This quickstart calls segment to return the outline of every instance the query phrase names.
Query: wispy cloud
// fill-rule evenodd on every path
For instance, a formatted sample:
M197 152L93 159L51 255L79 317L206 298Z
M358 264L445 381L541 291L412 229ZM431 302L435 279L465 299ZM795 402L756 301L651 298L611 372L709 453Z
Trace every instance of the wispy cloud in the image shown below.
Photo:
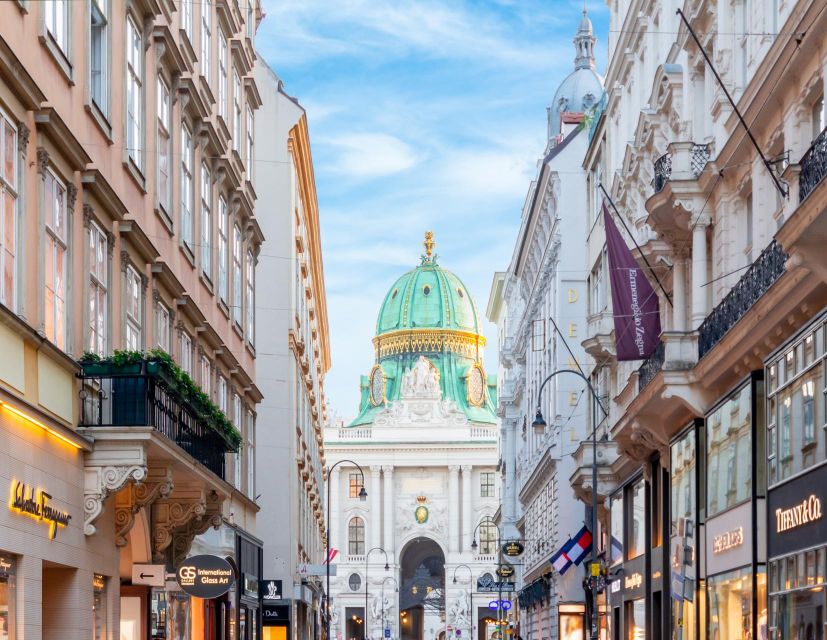
M329 169L334 172L347 175L355 179L373 178L387 176L403 171L412 167L421 159L421 155L411 146L394 136L381 133L365 133L363 134L348 134L326 139L324 143L333 147L334 158Z

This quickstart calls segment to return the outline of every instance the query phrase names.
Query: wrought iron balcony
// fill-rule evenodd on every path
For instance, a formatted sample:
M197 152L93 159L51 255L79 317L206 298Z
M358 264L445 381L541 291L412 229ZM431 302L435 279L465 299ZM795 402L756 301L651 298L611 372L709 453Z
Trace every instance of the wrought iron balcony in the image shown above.
M663 341L661 341L646 361L638 368L638 388L640 392L649 384L656 374L663 369L665 360L665 346Z
M666 153L654 162L654 177L652 183L655 193L660 192L671 177L672 169L672 161L671 154Z
M825 128L813 142L810 147L800 160L799 191L799 202L803 201L807 196L821 181L827 174L827 128Z
M696 179L700 175L711 156L711 143L706 144L694 144L691 154L690 167L693 175Z
M712 349L724 336L749 310L785 271L785 265L788 255L774 239L750 266L742 277L699 327L699 340L698 347L699 359Z
M84 383L81 408L81 427L122 427L149 426L179 447L197 461L221 478L225 480L225 453L236 451L235 446L209 422L209 418L201 415L194 408L174 387L172 383L143 363L135 365L132 370L95 370L94 366L86 366L81 376Z

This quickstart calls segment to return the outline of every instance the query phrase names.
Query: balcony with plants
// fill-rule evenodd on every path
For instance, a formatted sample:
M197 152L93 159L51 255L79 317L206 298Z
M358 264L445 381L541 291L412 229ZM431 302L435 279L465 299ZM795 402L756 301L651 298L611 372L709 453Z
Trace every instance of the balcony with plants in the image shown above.
M225 480L225 453L238 451L242 441L241 434L205 392L162 350L154 349L146 352L116 350L111 356L103 358L93 353L85 353L80 360L81 372L79 376L83 382L80 427L122 427L149 426L219 477Z

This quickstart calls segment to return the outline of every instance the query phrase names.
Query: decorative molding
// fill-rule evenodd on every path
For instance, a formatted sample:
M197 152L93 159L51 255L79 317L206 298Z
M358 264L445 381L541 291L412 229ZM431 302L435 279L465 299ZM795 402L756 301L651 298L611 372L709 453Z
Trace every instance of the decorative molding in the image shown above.
M95 521L102 512L105 499L112 493L116 493L122 489L131 481L142 482L148 473L145 465L114 465L110 466L85 466L84 501L84 534L90 536L96 533Z
M114 249L116 237L110 230L106 230L107 244L107 250L109 259L111 259L114 253Z
M89 229L91 226L92 221L94 217L94 209L91 204L85 203L82 209L83 220L83 224L84 228Z
M171 468L164 468L159 470L149 469L147 481L140 484L133 484L127 487L116 495L116 506L115 519L116 533L115 542L117 547L125 547L128 543L127 535L134 525L136 515L140 509L153 504L156 500L167 498L174 488Z
M37 147L37 170L41 175L45 175L49 164L49 152L43 147Z
M121 258L121 270L124 274L126 271L128 266L131 266L131 262L128 251L124 249L122 249L120 254Z
M68 212L73 213L75 209L75 207L77 200L78 188L71 182L67 184L66 188L67 208Z
M18 121L17 125L18 135L18 152L24 155L27 151L31 131L28 126L22 121Z

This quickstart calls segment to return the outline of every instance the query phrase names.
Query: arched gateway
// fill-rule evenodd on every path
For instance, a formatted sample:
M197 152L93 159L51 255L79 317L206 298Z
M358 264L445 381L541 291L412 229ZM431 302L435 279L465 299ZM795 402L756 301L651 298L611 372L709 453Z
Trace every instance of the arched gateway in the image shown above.
M438 637L444 626L445 610L445 559L443 551L437 543L428 538L420 537L413 540L404 547L400 555L400 587L398 597L398 606L400 613L400 640L415 640Z

